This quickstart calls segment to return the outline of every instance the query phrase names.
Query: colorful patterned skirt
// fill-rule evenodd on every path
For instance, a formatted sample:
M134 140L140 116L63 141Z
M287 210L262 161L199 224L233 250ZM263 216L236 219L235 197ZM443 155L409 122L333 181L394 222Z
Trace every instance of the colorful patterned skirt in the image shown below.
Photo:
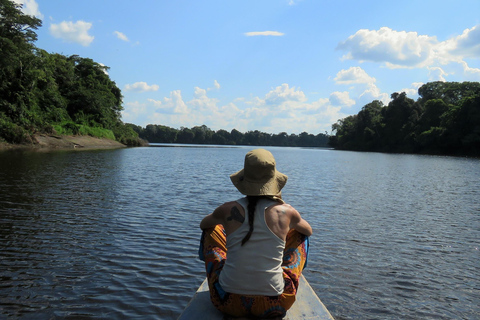
M217 309L226 314L235 317L246 317L271 318L284 317L287 311L294 303L301 273L307 264L309 243L308 237L292 229L287 235L282 266L285 285L284 292L278 296L243 295L225 292L220 285L219 280L219 276L227 258L226 239L226 235L222 225L217 225L216 227L205 230L202 235L199 252L199 257L205 264L211 300Z

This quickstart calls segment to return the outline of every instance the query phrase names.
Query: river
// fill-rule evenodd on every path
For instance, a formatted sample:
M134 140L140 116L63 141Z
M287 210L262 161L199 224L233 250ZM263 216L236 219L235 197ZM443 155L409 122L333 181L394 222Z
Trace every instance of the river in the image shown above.
M0 318L25 319L176 319L204 278L203 264L197 259L197 246L200 235L199 221L221 203L241 197L230 182L228 175L242 168L244 155L253 147L229 147L167 146L156 145L149 147L108 150L72 151L0 151ZM298 209L315 230L311 240L311 256L304 274L322 301L336 319L480 319L480 160L450 157L333 151L326 149L281 148L267 147L276 157L278 170L290 176L282 195L284 199Z

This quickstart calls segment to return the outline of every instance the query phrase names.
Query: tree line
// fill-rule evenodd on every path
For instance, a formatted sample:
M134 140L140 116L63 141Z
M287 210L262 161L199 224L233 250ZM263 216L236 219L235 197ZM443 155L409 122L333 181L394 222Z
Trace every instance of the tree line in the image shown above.
M107 74L108 68L88 58L51 53L36 47L34 43L37 39L36 31L42 24L40 19L22 13L21 6L10 0L0 0L0 139L12 143L32 143L32 136L37 133L73 135L81 134L114 139L128 145L140 145L143 139L150 142L237 145L320 147L330 146L337 149L367 151L466 155L480 156L480 82L431 82L420 87L418 91L420 97L415 101L407 97L405 93L393 93L391 102L385 106L379 101L373 101L363 107L359 113L339 120L331 126L333 135L321 134L314 135L304 132L298 135L284 132L277 134L264 133L257 130L243 133L235 129L212 131L206 125L176 129L161 125L150 124L143 128L133 124L126 124L121 121L123 97L121 91Z
M385 107L381 101L374 101L364 106L358 114L349 116L332 125L332 135L329 141L330 145L336 149L366 151L440 154L455 155L480 156L480 82L431 82L420 87L418 91L420 97L415 101L407 97L405 93L393 93L391 102Z
M239 145L272 146L316 147L327 147L329 139L328 135L322 133L315 135L304 132L298 135L284 132L277 134L272 134L263 132L256 130L243 133L235 129L228 131L221 129L216 131L212 130L205 125L190 128L182 127L178 130L167 126L150 124L143 128L133 124L128 124L133 130L139 134L140 138L144 139L152 143L170 143L193 144Z
M126 144L135 145L139 143L138 134L121 121L122 99L121 91L107 74L108 68L88 58L83 58L76 55L66 56L56 53L52 54L34 46L37 36L35 31L43 24L40 19L22 13L21 6L9 0L0 0L0 137L10 143L31 143L34 133L86 134L114 139Z
M124 124L121 119L123 97L121 91L110 78L107 72L109 68L90 59L75 55L67 56L56 53L49 53L35 46L37 35L35 31L42 25L41 19L23 13L20 5L10 0L0 0L0 139L10 143L32 143L32 136L37 133L68 135L90 135L114 139L128 145L140 145L143 139L152 142L208 144L262 145L283 146L303 146L307 147L326 146L328 142L328 135L320 134L315 136L304 132L299 135L283 133L275 135L257 131L242 133L235 129L229 132L225 130L213 131L204 125L191 128L174 129L161 125L149 125L145 128L130 124Z

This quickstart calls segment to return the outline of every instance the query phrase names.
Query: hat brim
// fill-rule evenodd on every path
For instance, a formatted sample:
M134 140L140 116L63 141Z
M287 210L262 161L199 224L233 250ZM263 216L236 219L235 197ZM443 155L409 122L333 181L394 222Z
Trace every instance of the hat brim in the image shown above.
M242 194L250 196L274 196L280 193L280 192L287 182L288 176L276 170L274 177L266 181L259 182L257 181L248 181L245 177L244 173L244 169L241 170L229 176L234 185Z

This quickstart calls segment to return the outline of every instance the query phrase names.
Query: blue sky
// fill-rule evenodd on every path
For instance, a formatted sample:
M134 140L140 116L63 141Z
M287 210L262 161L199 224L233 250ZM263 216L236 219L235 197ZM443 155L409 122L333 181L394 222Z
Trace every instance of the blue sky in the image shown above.
M114 0L14 0L24 4L24 12L41 18L44 24L38 31L37 46L49 52L88 57L109 67L109 75L122 91L124 98L123 121L144 127L148 124L160 124L176 128L206 125L213 130L258 130L270 133L330 133L332 124L339 119L358 112L366 104L374 100L381 100L387 105L392 93L405 91L410 98L416 99L419 85L432 81L480 81L480 0L371 1L323 0L189 1L142 0L138 1Z

